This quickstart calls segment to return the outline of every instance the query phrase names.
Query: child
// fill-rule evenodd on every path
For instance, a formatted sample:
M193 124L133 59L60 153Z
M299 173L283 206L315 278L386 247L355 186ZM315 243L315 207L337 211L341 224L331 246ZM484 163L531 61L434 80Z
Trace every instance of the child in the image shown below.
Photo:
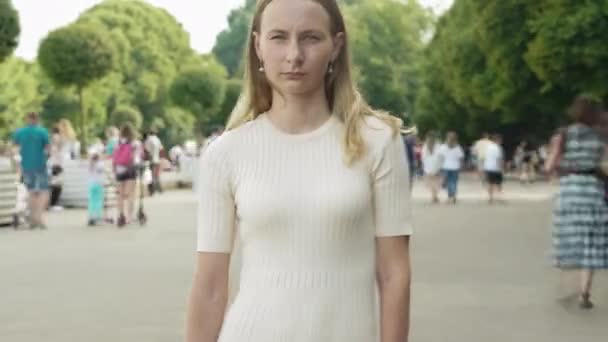
M104 197L105 173L105 168L104 163L101 159L99 154L95 152L92 156L89 167L88 176L88 202L89 226L94 226L103 221Z

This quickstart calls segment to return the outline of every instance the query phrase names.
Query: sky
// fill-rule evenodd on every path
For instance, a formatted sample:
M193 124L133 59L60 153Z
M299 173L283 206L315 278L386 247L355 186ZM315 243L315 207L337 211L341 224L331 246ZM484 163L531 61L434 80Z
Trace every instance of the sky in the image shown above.
M39 43L50 31L69 24L77 19L78 15L102 0L56 0L52 1L30 0L12 0L14 6L18 10L21 24L21 32L19 44L15 54L20 57L30 60L34 59L37 53ZM150 4L164 8L179 20L190 35L191 44L194 49L202 53L210 52L214 44L216 35L227 27L227 16L231 10L243 4L245 0L145 0ZM440 12L448 8L454 0L419 0L423 5L432 7Z

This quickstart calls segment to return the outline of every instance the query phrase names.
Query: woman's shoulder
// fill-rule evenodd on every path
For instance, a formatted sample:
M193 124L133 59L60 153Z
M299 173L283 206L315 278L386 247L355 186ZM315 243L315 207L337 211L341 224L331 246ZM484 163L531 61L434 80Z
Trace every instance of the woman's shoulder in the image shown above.
M397 125L393 126L388 122L377 116L369 115L364 117L360 129L361 135L366 144L373 150L381 149L397 138L401 139L402 138L399 131L399 127Z
M231 155L236 153L242 149L244 142L249 140L250 136L256 133L259 129L259 120L252 120L233 129L227 130L221 134L208 140L203 148L204 154L210 154L215 157L221 155Z

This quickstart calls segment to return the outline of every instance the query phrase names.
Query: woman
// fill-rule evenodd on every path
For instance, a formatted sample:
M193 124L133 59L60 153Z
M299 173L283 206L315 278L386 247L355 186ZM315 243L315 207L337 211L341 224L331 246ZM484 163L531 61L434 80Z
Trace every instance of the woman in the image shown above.
M462 169L463 161L465 156L462 148L458 143L458 135L454 132L448 132L446 138L446 142L441 148L440 152L442 163L442 168L444 176L444 183L447 189L449 203L456 204L457 200L458 185L460 170Z
M62 119L57 123L57 127L61 138L61 154L64 161L79 159L80 153L80 143L77 139L76 134L71 123L68 119Z
M50 199L49 203L50 209L55 211L64 209L59 204L60 197L62 192L63 184L63 164L64 160L63 155L63 140L61 136L61 132L57 124L52 130L51 141L49 149L49 163L51 168L50 187Z
M246 341L341 341L358 342L407 340L409 321L409 237L411 233L407 162L397 119L372 110L361 98L352 81L344 21L335 0L259 0L252 24L247 60L244 91L225 133L211 142L202 155L199 180L198 235L198 262L188 312L187 341L241 342ZM242 262L238 292L232 304L227 309L230 254L235 240L239 241ZM376 283L379 289L379 310L374 305Z
M430 132L427 136L422 151L422 162L424 171L425 179L432 195L432 203L439 203L439 199L438 194L440 189L441 179L440 173L441 167L441 156L436 136L434 132Z
M114 149L113 160L113 167L118 185L117 187L118 197L117 201L119 214L117 222L118 227L121 228L127 224L133 216L134 210L134 205L135 185L137 177L137 172L136 167L138 148L135 139L135 132L133 128L130 124L126 124L121 128L119 145Z
M604 159L606 148L600 136L594 129L600 119L601 105L596 101L584 96L578 96L569 110L575 122L554 140L553 153L560 153L559 157L551 156L550 160L557 162L560 179L560 188L554 209L553 239L555 262L556 267L563 270L579 270L580 276L579 303L582 309L591 309L593 305L590 299L594 271L608 268L608 207L604 199L605 191L600 174L606 174Z

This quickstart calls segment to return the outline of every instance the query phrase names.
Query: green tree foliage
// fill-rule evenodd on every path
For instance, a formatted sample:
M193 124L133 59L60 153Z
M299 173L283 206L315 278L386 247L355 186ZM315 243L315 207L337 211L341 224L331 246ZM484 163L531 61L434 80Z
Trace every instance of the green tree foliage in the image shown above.
M198 129L197 133L202 131L218 114L224 101L226 86L225 80L226 72L224 68L213 59L209 59L205 66L185 71L178 76L171 87L170 93L173 101L176 105L195 114Z
M20 33L19 17L10 0L0 0L0 64L16 49L18 42L18 37Z
M217 36L215 45L212 51L223 65L227 68L228 72L231 77L237 76L242 67L241 63L244 58L245 47L248 39L249 28L255 9L256 0L247 0L245 4L239 8L232 10L229 15L228 20L228 28L223 31Z
M165 144L165 146L170 146L176 144L182 143L186 140L194 137L193 127L195 126L195 117L189 112L178 107L168 107L166 110L166 114L161 122L156 122L156 128L160 131L159 136Z
M48 84L43 77L38 65L34 63L29 63L21 59L14 57L9 57L4 63L0 64L0 140L9 136L13 131L24 123L23 119L26 113L32 111L40 111L45 95L48 90Z
M432 25L430 14L415 1L411 0L401 2L390 0L363 0L346 7L347 26L350 31L350 41L352 45L352 57L359 76L358 82L365 96L372 106L387 110L399 116L413 111L416 91L418 87L418 77L419 63L424 46L422 38Z
M211 121L211 124L216 125L225 125L227 122L231 113L236 105L242 90L242 81L238 79L231 79L226 82L226 90L224 100L219 111L217 116Z
M533 39L528 42L528 48L523 57L532 71L543 83L543 91L558 89L568 89L570 93L578 93L583 92L592 93L608 102L608 50L606 46L608 34L608 1L603 0L581 1L571 0L551 1L545 0L530 8L535 12L527 22Z
M117 64L111 75L103 80L96 90L100 93L99 100L109 114L120 104L136 107L142 114L144 119L144 128L149 128L155 121L167 119L169 103L168 90L173 80L181 70L201 65L203 61L191 48L188 34L177 20L166 11L141 1L130 1L111 0L105 1L82 14L77 22L83 25L99 27L107 32L118 53Z
M602 44L608 34L608 3L602 0L578 1L562 0L558 1L546 0L533 1L519 0L492 1L456 0L453 7L438 21L434 37L426 49L420 90L416 104L416 121L425 128L435 128L440 130L457 129L469 140L476 139L484 130L500 131L513 142L526 138L544 139L564 120L563 109L577 93L590 92L606 99L608 87L604 81L608 75L606 65L608 54Z
M43 121L45 125L49 126L53 125L62 119L67 119L71 122L77 122L79 117L80 107L78 95L70 89L64 88L58 88L48 95L44 101L42 106L41 115Z
M127 123L131 124L134 128L138 130L142 128L143 119L142 115L137 109L130 107L122 105L115 109L111 114L109 120L109 124L114 126L119 127Z
M59 86L75 86L79 95L80 109L80 132L83 150L87 148L88 137L87 110L84 105L84 90L90 83L103 77L112 69L114 61L114 53L113 46L106 43L108 38L102 32L90 26L75 25L59 29L50 33L42 42L40 46L38 59L41 66L48 76Z

